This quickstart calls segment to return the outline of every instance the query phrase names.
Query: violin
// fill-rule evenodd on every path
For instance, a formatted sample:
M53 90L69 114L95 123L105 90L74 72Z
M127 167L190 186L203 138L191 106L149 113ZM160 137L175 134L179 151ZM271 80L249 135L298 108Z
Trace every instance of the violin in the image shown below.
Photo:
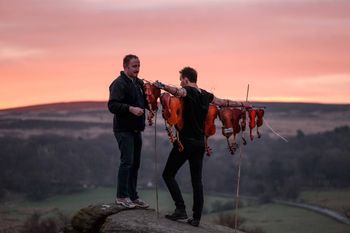
M232 108L226 107L222 107L219 111L219 118L221 121L223 125L222 128L222 132L223 136L225 136L227 141L229 150L231 154L234 154L238 146L238 144L234 142L232 143L230 143L229 139L234 133L234 128L233 124L234 120L234 112Z
M216 133L215 119L217 118L218 112L218 108L214 105L209 105L208 112L207 116L206 116L204 132L205 134L205 142L206 152L207 156L210 156L212 154L212 150L208 145L208 138Z
M263 124L263 122L264 110L262 109L257 109L256 112L257 118L256 122L257 128L257 134L259 139L261 136L260 132L259 131L259 126L260 128Z
M247 112L245 108L244 107L241 111L241 122L240 124L242 132L246 131L245 130L246 128L246 118ZM246 145L247 143L245 137L244 139L244 134L242 133L242 137L243 145Z
M248 109L249 123L250 133L250 137L251 141L252 141L254 137L252 131L255 128L256 124L256 119L255 121L256 115L256 109Z
M222 108L220 108L219 114L219 118L222 122L223 126L222 127L222 132L223 136L227 137L228 139L233 133L233 127L232 123L233 113L231 109L232 108L224 107Z
M183 127L184 123L182 115L183 109L183 100L180 98L173 96L172 96L168 93L164 93L160 96L160 100L162 107L162 115L165 121L166 128L169 138L172 143L176 142L179 148L180 153L184 148L178 137L178 133ZM173 133L172 129L173 125L175 127L177 136L174 136Z
M233 133L235 139L236 135L237 134L240 132L241 128L239 122L242 116L242 110L237 108L233 108L232 111L232 117Z
M144 85L144 90L148 104L149 110L153 112L152 117L150 117L148 118L148 122L150 126L154 123L153 122L152 118L153 118L155 114L154 114L158 109L158 105L157 101L160 96L161 92L161 90L149 82L145 82Z

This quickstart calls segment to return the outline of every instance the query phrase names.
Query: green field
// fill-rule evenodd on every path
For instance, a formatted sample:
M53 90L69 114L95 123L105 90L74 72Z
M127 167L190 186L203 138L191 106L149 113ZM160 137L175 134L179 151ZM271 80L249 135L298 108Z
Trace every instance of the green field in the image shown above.
M261 228L267 233L343 233L350 233L350 226L345 225L327 217L307 210L276 204L266 204L264 205L259 205L242 208L239 211L239 216L244 217L247 221L241 226L251 229L257 227ZM203 220L215 222L213 221L218 218L218 214L210 214L205 216ZM227 211L231 215L234 211Z
M267 233L290 233L294 232L303 233L346 233L350 232L350 226L347 226L322 215L307 210L275 204L270 204L260 205L252 204L239 210L239 215L247 219L243 226L250 228L256 227L260 227ZM40 202L27 201L22 199L17 198L11 201L2 202L0 205L0 225L7 225L12 222L14 224L20 222L35 211L49 212L56 208L70 216L78 210L91 204L104 203L109 203L113 202L115 195L115 188L95 188L97 189L88 190L84 192L67 195L59 195ZM203 221L212 222L218 217L218 213L210 213L212 210L212 204L217 201L224 203L232 200L231 198L207 195L205 198L205 209L209 214L203 216ZM159 191L159 207L161 214L172 211L174 208L170 195L165 191ZM151 204L151 208L155 208L156 198L154 190L142 190L139 196ZM187 206L188 213L190 213L192 205L192 194L184 194L184 198ZM312 198L313 193L307 193L302 195ZM224 212L232 214L234 210Z
M350 208L350 189L343 189L341 190L333 190L305 191L301 193L300 199L307 203L316 205L342 212L344 207Z
M0 209L11 209L15 212L19 211L25 214L34 210L43 210L43 211L51 209L58 208L65 213L69 215L73 214L76 211L91 204L108 203L112 203L115 198L115 188L98 188L78 193L66 195L58 195L39 202L24 200L9 201L1 204ZM164 212L173 211L175 207L169 193L165 191L159 191L159 208L160 212ZM141 198L150 203L151 208L156 208L156 195L154 190L141 190L139 194ZM210 212L212 208L211 204L216 201L226 202L232 199L225 197L213 196L207 195L205 198L205 208ZM192 194L184 193L183 196L188 209L190 210L192 206Z
M36 211L43 212L43 213L58 209L66 215L71 216L78 210L91 204L108 203L112 203L115 198L115 194L116 190L113 188L95 188L97 189L88 190L78 193L66 195L58 195L39 202L29 201L22 198L16 198L0 203L0 230L2 225L12 223L14 224L22 221L32 213ZM160 191L159 194L159 210L161 214L173 211L175 207L168 192ZM139 194L141 198L150 203L151 207L152 208L156 209L156 196L154 190L141 190ZM206 196L205 199L205 208L209 211L211 211L211 204L216 201L226 202L230 200L224 197ZM183 194L188 210L191 210L192 204L192 194Z

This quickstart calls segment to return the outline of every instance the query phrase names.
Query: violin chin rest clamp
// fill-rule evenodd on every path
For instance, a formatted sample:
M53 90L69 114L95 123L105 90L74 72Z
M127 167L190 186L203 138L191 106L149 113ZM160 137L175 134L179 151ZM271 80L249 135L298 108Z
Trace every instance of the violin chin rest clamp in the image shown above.
M233 128L222 128L222 132L224 134L222 135L229 136L233 134Z

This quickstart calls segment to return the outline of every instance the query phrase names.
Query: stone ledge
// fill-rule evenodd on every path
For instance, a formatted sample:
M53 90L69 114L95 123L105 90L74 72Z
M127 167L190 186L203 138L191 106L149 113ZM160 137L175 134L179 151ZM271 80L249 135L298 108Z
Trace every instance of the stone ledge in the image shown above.
M64 233L127 233L187 233L231 233L236 232L232 229L227 227L204 222L201 222L200 227L194 227L186 223L186 221L173 221L166 219L162 216L157 217L155 210L151 209L127 209L119 205L111 204L102 205L89 206L78 211L72 218L71 225L65 227ZM235 231L238 233L243 233L239 231Z

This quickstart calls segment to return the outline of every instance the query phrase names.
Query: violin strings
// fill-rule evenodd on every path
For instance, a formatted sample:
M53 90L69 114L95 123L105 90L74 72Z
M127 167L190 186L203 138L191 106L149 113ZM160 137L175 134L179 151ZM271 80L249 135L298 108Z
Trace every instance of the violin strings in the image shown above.
M264 119L267 127L276 135L282 139L286 142L288 142L288 140L275 131L270 125L266 119L267 118Z

